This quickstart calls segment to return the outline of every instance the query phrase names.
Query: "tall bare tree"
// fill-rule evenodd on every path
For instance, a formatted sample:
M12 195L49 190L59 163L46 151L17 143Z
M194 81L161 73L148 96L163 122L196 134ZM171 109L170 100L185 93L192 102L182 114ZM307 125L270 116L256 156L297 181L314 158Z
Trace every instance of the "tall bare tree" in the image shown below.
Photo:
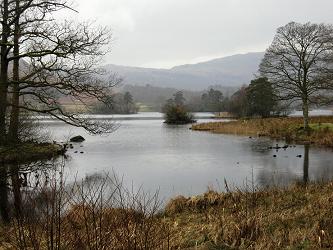
M333 34L333 29L331 25L306 23L302 24L292 22L279 28L270 47L268 48L260 65L260 72L262 76L267 78L271 82L276 94L281 100L296 101L301 101L302 105L304 121L304 129L309 130L309 105L324 103L330 100L331 96L333 74L332 76L333 65L331 60L333 52L332 40Z
M1 3L1 33L0 56L0 112L0 144L3 144L5 142L6 132L6 116L7 104L8 82L8 68L9 62L7 57L9 52L9 47L8 43L10 35L11 29L10 31L9 16L9 0L2 0Z
M97 68L100 58L108 52L106 46L111 42L111 33L107 28L95 26L91 23L76 23L72 21L58 21L53 18L53 13L65 8L72 10L65 0L13 0L1 6L3 14L6 6L7 15L2 14L2 37L1 69L0 82L3 89L0 104L0 134L6 141L6 127L9 127L8 138L14 141L18 141L18 127L20 111L25 110L50 115L72 125L82 127L94 134L98 134L113 131L114 124L106 122L97 122L89 120L79 114L66 112L58 101L60 97L66 96L84 104L87 98L94 98L103 102L109 94L111 88L121 81L114 75L105 80L105 76L100 76L104 73ZM6 124L5 116L8 112L8 106L10 110L10 125ZM8 78L9 62L13 66L12 76ZM3 32L6 28L10 29L8 33ZM24 67L19 67L22 60Z

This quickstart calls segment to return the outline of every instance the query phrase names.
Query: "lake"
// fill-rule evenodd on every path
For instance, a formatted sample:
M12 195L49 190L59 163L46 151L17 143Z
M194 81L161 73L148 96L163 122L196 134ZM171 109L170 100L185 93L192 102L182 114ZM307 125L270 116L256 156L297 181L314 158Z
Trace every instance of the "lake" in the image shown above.
M274 150L269 148L277 143L282 146L284 142L278 142L265 138L250 138L246 136L215 134L207 132L191 131L189 125L173 126L164 124L161 113L142 113L135 115L117 115L112 117L119 127L115 132L107 136L90 136L84 130L50 120L44 122L53 137L58 141L65 141L75 135L82 135L87 140L82 143L75 143L73 148L68 151L69 158L66 164L66 175L69 182L75 176L80 179L94 174L113 173L124 179L124 183L137 189L141 187L148 192L153 192L158 189L162 200L178 195L193 195L203 193L209 188L213 188L219 191L225 191L225 179L230 189L237 187L242 188L253 184L260 187L267 186L285 186L296 181L324 181L333 178L333 163L332 150L300 145L296 145L285 150ZM210 113L196 114L199 122L215 121ZM111 116L94 116L93 119L111 119Z

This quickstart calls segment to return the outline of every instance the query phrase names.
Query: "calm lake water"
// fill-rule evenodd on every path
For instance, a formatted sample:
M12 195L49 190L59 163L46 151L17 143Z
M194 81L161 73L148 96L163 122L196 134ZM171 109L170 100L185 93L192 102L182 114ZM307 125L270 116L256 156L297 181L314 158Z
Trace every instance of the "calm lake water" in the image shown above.
M107 136L90 136L84 130L59 123L50 121L45 122L53 137L58 141L65 141L72 136L81 135L86 138L86 142L74 144L74 148L68 151L69 159L66 165L66 174L69 181L76 176L80 178L96 174L113 172L124 179L125 184L136 188L142 187L146 192L153 192L159 188L160 197L165 199L177 195L192 195L205 192L209 186L223 192L225 179L231 189L237 187L242 188L253 183L258 186L287 185L296 181L318 181L331 179L333 175L333 150L312 147L308 148L302 145L276 151L268 148L278 143L282 146L285 142L278 142L263 138L251 138L243 136L215 134L207 132L190 131L188 126L172 126L164 124L160 113L142 113L137 115L127 116L118 115L113 117L120 126L115 132ZM197 115L199 117L198 122L214 121L209 113L202 113ZM110 117L103 116L98 119L109 119Z

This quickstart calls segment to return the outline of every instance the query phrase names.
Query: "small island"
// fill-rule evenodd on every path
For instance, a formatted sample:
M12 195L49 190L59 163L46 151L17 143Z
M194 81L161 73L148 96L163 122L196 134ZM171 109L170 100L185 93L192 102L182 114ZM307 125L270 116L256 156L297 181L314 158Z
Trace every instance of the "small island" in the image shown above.
M184 105L185 99L182 92L180 91L179 91L173 95L173 98L167 100L167 101L162 110L164 112L165 122L163 122L167 124L180 125L194 123L196 122L192 113L188 112L186 106Z

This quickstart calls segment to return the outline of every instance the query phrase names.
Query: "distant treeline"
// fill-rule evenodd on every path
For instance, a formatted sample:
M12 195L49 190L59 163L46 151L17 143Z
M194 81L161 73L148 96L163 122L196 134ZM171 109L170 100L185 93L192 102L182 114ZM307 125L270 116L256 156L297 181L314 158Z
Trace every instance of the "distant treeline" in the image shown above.
M181 90L180 89L170 88L166 88L158 87L150 85L141 86L137 85L124 85L120 92L130 92L133 96L134 102L141 105L148 106L150 111L160 112L167 100L171 98L174 94ZM191 111L208 111L202 107L201 96L207 92L207 90L197 91L186 90L182 90L183 95L186 100L186 104ZM231 95L236 92L239 87L231 87L215 86L210 87L216 90L221 91L226 97Z
M263 77L252 80L250 84L239 87L229 87L213 86L206 90L200 91L180 90L169 88L156 87L150 85L142 86L124 85L122 89L118 89L119 92L109 95L105 103L93 106L93 113L102 114L129 114L136 113L145 106L145 111L165 112L167 107L178 100L185 109L189 112L227 112L236 117L266 117L280 115L286 115L290 108L277 98L273 90L272 85L266 78Z
M173 98L169 98L165 103L162 110L165 114L173 106L183 107L186 111L193 112L227 112L236 117L267 117L281 115L285 115L288 111L287 106L282 103L275 95L271 83L265 78L259 78L251 81L248 86L244 85L235 92L231 96L225 95L219 90L212 88L202 93L201 96L187 100L182 91L178 91L173 94Z
M138 112L138 108L134 102L132 94L130 92L126 92L124 93L120 93L110 94L103 103L99 103L94 105L92 109L92 112L96 114L133 114Z

